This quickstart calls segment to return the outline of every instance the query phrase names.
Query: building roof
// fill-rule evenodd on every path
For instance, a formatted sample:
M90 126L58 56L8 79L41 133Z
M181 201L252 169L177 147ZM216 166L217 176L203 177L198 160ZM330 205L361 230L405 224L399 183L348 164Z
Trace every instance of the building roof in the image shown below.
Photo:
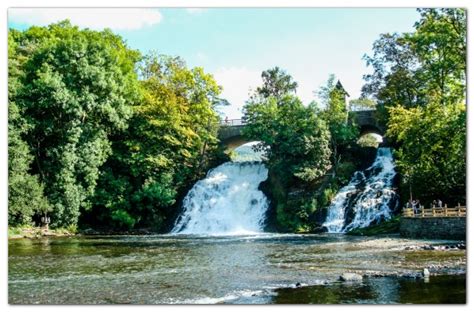
M340 81L339 79L336 84L335 88L342 90L347 97L351 97L350 96L346 90L345 90Z

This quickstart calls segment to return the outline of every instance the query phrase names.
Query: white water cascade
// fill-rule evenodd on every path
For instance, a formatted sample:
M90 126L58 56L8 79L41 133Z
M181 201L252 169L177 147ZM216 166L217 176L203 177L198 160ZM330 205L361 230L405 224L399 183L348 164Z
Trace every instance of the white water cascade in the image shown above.
M329 233L344 233L356 228L361 228L366 227L375 222L381 221L382 219L387 220L392 217L392 208L397 200L397 195L392 186L395 174L393 158L389 148L379 148L374 162L367 170L355 172L350 182L338 192L328 209L328 214L325 223L322 225L327 228Z
M262 153L256 152L251 148L259 142L250 142L235 149L232 161L223 164L209 171L205 178L197 182L184 198L183 205L183 213L178 219L171 233L209 235L229 235L253 233L263 231L265 216L268 206L268 201L265 195L258 188L259 184L267 179L268 171L261 161Z

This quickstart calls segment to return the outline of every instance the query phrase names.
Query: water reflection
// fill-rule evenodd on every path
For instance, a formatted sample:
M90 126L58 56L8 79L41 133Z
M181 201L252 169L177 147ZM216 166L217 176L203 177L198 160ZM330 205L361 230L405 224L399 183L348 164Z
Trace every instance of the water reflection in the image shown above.
M426 283L422 280L390 277L378 278L371 278L359 283L335 283L331 285L323 286L315 286L293 289L285 289L277 290L277 295L273 298L272 303L279 303L288 304L302 302L317 304L334 304L338 303L353 304L385 304L408 303L418 304L427 303L466 303L466 294L465 290L466 282L465 274L460 276L440 276L432 278L431 283Z

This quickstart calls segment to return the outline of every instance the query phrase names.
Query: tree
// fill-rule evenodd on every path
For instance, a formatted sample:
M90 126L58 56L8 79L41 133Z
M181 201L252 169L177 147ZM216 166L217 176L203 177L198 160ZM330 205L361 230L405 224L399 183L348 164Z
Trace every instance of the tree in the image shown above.
M293 81L293 78L289 75L283 70L278 67L274 67L265 71L263 71L261 76L263 81L263 85L257 88L254 96L260 96L266 98L272 96L279 99L284 95L291 93L295 93L297 88L297 82Z
M419 106L424 106L433 99L438 98L441 105L459 102L465 95L466 59L466 15L464 9L419 9L422 18L415 25L415 32L400 34L382 34L373 46L373 56L364 56L368 66L372 66L374 70L372 74L365 75L366 84L362 88L363 97L375 97L383 118L387 120L387 108L396 105L401 105L408 108Z
M259 148L265 150L269 168L287 178L297 178L305 182L314 182L323 176L329 168L329 161L330 151L328 147L329 135L325 124L318 117L313 106L304 107L300 100L294 96L286 95L279 102L273 96L261 102L247 103L245 107L245 116L248 123L244 129L244 135L253 140L261 141Z
M438 98L441 105L452 104L458 102L465 97L465 90L466 70L467 30L466 13L465 9L449 8L451 9L419 9L422 18L415 25L416 31L412 34L406 36L413 52L417 57L420 64L420 73L426 80L426 86L430 98Z
M335 83L335 76L331 75L326 84L320 88L318 94L324 107L320 114L321 118L327 123L330 134L330 145L332 153L332 163L336 169L341 159L340 150L345 148L354 141L357 135L357 129L352 122L349 122L349 115L346 107L345 98L345 92L340 83Z
M133 116L130 120L128 130L115 135L112 139L113 154L104 166L98 187L94 214L99 215L100 223L108 223L120 228L126 229L141 227L150 227L160 231L166 222L174 213L173 209L177 196L187 188L190 182L202 177L217 153L217 142L218 116L214 109L221 101L218 97L220 90L212 76L206 73L200 68L189 69L181 58L165 56L153 53L144 57L139 66L141 81L142 98L133 107Z
M257 140L261 142L256 148L265 151L265 162L269 170L270 192L275 209L277 227L282 230L293 231L304 228L308 228L309 220L309 212L314 207L310 205L293 205L288 202L288 194L293 188L308 189L320 182L330 166L329 132L325 123L318 115L316 107L312 105L305 107L297 97L291 94L296 90L282 85L270 93L261 91L263 87L258 89L244 107L244 112L247 123L242 133L250 140ZM293 81L289 75L284 81Z
M414 194L419 198L429 203L434 199L441 197L447 202L454 204L465 201L466 163L466 112L464 104L458 104L440 105L440 103L433 102L422 108L405 108L401 106L390 108L390 120L387 134L392 137L400 145L395 154L397 167L405 177L405 187L411 187Z
M442 196L453 203L465 200L465 163L466 115L465 111L466 89L466 45L467 39L466 10L450 8L448 9L419 9L421 17L415 24L414 33L396 34L384 34L374 45L374 56L366 58L368 65L374 66L374 74L365 76L367 83L363 89L365 96L374 96L377 100L379 111L388 124L387 136L394 140L398 167L402 174L402 186L411 190L417 197L430 202L435 197Z
M50 206L43 193L43 185L38 181L38 177L30 174L30 169L33 159L30 149L23 137L31 128L15 101L16 92L19 87L19 78L23 73L19 70L20 64L16 52L17 46L15 37L19 34L15 32L9 32L8 37L8 73L9 77L8 92L9 103L8 108L9 119L8 126L8 215L8 223L10 226L27 225L32 223L32 217L36 214L43 214L50 210Z
M116 131L125 129L131 114L131 105L137 99L138 87L134 66L139 56L139 52L128 49L122 39L108 30L102 31L80 30L66 21L46 27L32 27L17 36L18 58L27 58L21 68L24 73L21 78L18 92L15 97L16 102L31 124L31 129L27 134L26 139L35 158L33 173L38 174L52 207L52 226L76 225L81 209L89 210L99 174L99 169L111 152L109 137Z

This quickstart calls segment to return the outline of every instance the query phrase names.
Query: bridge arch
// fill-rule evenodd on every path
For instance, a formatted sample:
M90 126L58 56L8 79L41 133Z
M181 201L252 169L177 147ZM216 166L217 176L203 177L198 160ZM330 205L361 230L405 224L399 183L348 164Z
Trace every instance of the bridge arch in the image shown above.
M386 130L385 126L380 123L376 117L376 110L362 110L360 111L354 111L350 113L353 115L355 124L359 127L360 135L361 136L368 133L375 133L384 137Z
M222 121L218 133L218 137L222 145L228 150L232 150L241 145L250 142L249 140L246 140L242 134L242 131L245 125L245 121L241 119L233 119L229 120Z

